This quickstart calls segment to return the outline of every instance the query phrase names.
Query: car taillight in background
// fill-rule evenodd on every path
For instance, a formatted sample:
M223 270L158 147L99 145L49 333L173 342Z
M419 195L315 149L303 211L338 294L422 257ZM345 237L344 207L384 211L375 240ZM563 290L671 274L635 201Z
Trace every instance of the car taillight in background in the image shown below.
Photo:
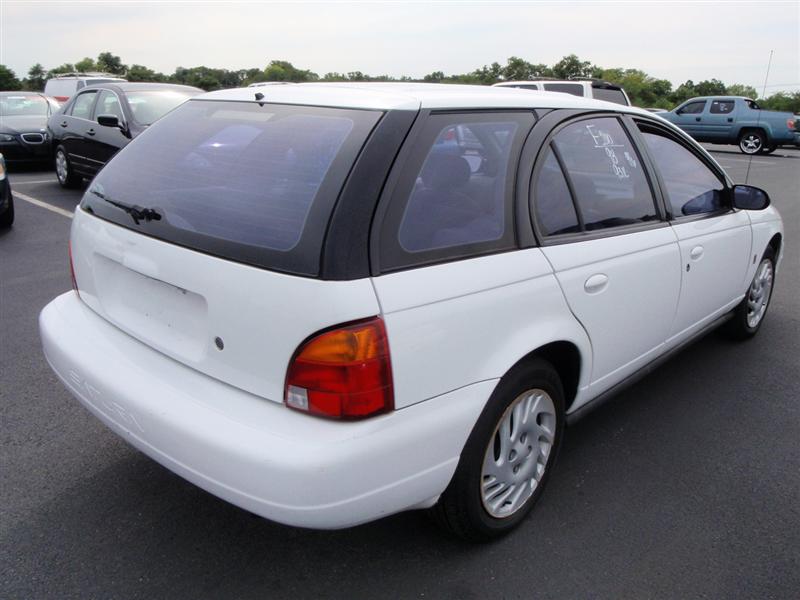
M787 127L791 130L795 130L796 128L796 120L793 118L787 120Z
M340 419L360 419L393 410L394 404L390 355L386 331L382 319L376 317L366 320L340 326L334 329L317 334L301 345L296 352L289 367L286 380L285 403L291 408L312 414Z

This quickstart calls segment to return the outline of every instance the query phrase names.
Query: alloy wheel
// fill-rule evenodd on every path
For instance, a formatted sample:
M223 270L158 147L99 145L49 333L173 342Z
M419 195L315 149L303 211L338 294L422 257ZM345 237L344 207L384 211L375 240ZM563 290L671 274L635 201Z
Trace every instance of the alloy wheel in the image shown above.
M747 303L747 324L751 329L755 329L764 317L771 295L774 275L772 261L765 258L760 264L748 292Z

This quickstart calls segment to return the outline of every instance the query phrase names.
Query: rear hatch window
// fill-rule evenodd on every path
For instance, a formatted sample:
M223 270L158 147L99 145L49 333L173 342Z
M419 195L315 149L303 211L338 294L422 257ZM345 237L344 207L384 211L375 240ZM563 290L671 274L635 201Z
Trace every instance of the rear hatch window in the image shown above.
M367 137L383 113L376 111L224 101L190 100L163 118L134 140L99 173L87 191L80 206L87 212L147 235L224 258L290 273L312 276L319 272L320 252L328 219L343 183Z

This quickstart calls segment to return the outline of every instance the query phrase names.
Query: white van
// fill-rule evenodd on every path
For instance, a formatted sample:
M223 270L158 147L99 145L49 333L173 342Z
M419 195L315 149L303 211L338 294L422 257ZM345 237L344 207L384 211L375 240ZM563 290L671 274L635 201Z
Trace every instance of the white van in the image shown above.
M60 102L64 103L79 90L87 86L100 83L117 82L126 82L126 79L115 77L111 75L102 73L70 73L63 74L47 80L44 91L45 95L53 97Z
M542 80L527 81L510 81L494 84L495 87L510 87L522 89L567 93L576 96L606 101L626 106L631 106L629 98L623 88L612 83L597 79L575 80Z

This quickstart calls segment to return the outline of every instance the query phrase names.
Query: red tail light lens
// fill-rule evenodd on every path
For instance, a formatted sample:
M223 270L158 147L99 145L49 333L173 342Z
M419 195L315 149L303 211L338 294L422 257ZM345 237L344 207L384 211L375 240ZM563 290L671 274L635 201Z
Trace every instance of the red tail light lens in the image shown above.
M795 130L796 126L795 118L794 120L793 118L787 120L787 127L791 130Z
M340 419L359 419L390 411L394 406L389 348L384 323L378 316L371 319L350 324L316 335L299 347L288 369L286 387L285 402L289 407L313 414Z
M74 270L72 253L71 248L71 241L68 244L68 250L70 271L72 286L74 291L80 296Z

